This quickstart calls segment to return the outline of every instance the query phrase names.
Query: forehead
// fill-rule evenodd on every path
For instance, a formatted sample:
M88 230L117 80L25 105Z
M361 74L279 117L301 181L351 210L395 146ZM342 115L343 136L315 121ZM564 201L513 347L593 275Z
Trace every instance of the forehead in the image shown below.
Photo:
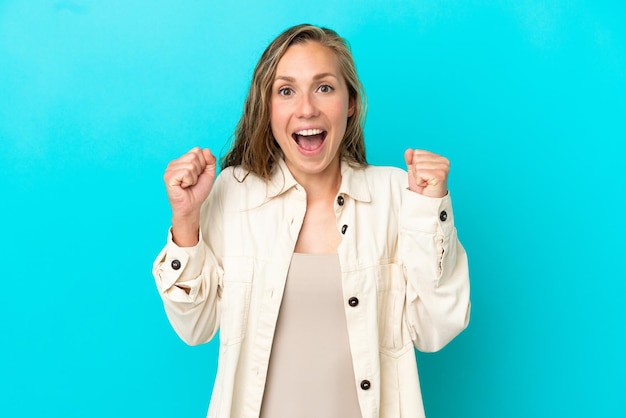
M275 78L283 77L298 78L305 78L323 73L328 73L338 78L342 78L339 64L337 56L333 50L314 41L308 41L303 43L291 45L286 51L279 61L277 66Z

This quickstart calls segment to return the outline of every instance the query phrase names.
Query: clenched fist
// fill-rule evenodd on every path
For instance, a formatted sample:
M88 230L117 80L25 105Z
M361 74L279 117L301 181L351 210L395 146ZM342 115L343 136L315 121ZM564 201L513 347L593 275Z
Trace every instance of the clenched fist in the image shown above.
M450 164L446 158L427 151L407 149L404 154L405 162L406 161L409 180L409 189L413 191L428 197L439 198L444 197L447 193L447 181Z
M208 197L213 185L216 175L216 159L209 149L194 148L179 158L170 162L164 175L164 179L168 197L172 211L172 232L175 242L180 246L194 246L198 241L200 209L204 200Z

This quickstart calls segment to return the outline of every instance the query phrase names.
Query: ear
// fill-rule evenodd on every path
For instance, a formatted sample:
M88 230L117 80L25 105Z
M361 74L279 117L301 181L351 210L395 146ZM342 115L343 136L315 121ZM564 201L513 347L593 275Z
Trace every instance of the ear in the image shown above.
M355 104L355 99L352 97L349 98L348 117L349 117L353 116L355 112L356 107Z

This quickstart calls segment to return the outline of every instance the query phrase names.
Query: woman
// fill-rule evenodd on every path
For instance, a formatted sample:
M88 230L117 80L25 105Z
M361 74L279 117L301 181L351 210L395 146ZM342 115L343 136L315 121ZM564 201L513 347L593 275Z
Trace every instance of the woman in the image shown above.
M208 149L196 148L169 164L164 177L172 212L172 224L167 245L154 263L154 274L171 324L182 339L191 345L207 342L220 330L220 351L217 374L208 417L424 417L414 349L438 351L466 327L469 317L469 281L466 255L456 236L450 199L447 190L448 160L430 152L408 149L404 155L409 172L389 167L373 167L366 164L363 134L364 98L352 57L344 40L331 30L301 24L285 31L270 44L257 64L233 146L222 162L223 170L216 180L216 159Z

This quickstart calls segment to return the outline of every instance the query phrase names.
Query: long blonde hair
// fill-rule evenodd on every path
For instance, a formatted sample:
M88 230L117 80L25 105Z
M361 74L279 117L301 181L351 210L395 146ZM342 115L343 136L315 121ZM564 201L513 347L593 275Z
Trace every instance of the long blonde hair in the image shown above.
M270 124L270 99L277 66L279 61L291 45L304 43L309 41L316 42L332 50L336 56L348 89L348 94L354 105L354 114L348 118L346 132L338 151L342 158L355 165L367 165L363 130L366 111L366 100L363 87L357 74L353 58L348 43L334 31L329 29L306 24L290 27L273 40L263 53L255 68L248 94L244 104L244 110L235 130L234 141L229 151L221 160L221 167L238 166L265 179L269 179L273 168L282 156L282 151L273 136Z

